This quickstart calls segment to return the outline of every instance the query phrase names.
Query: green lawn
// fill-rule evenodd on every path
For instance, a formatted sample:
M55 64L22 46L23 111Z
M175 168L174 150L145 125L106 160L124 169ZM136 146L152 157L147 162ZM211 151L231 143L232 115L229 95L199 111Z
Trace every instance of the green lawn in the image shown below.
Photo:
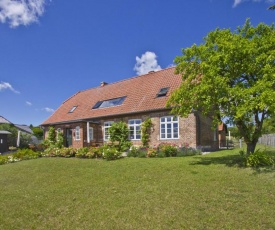
M112 161L69 158L43 158L4 165L0 165L0 229L134 229L275 229L275 168L267 168L259 170L237 167L238 150L227 150L202 156L174 158L125 158L120 160Z

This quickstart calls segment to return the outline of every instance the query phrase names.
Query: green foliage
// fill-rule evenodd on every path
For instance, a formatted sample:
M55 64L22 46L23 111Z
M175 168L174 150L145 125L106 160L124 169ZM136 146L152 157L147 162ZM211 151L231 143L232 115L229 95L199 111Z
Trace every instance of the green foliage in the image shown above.
M274 115L270 117L265 120L263 124L263 129L262 133L265 134L271 134L275 133L275 115Z
M182 75L182 83L179 89L174 91L168 101L167 106L172 108L172 113L183 116L187 116L193 111L199 111L206 115L212 114L214 118L214 123L218 124L221 119L225 118L231 123L236 125L241 136L247 144L247 153L253 152L257 143L258 139L261 135L263 121L270 115L274 114L275 110L275 92L274 88L275 76L275 29L273 25L269 26L261 23L256 27L252 26L248 19L243 27L239 27L234 33L229 29L217 29L209 33L204 39L204 44L196 45L182 50L183 55L175 59L177 73Z
M39 152L36 152L30 149L19 149L19 150L12 154L14 158L16 158L22 160L35 159L42 156L41 155Z
M43 129L42 129L39 127L33 127L31 128L33 132L33 135L36 137L38 137L36 138L40 140L43 139Z
M143 147L148 147L149 145L150 139L151 129L153 125L151 118L148 118L142 123L141 128L141 132L142 134L141 139Z
M58 148L62 148L64 145L64 137L62 132L58 132L56 138L56 145Z
M258 148L255 152L249 155L245 155L244 152L239 151L241 155L244 156L246 166L251 167L269 166L274 166L274 160L266 151L259 149Z
M0 156L0 165L6 164L8 163L12 163L24 160L35 159L42 156L41 155L41 154L30 149L20 149L15 152L11 154L1 155Z
M119 152L126 151L131 145L131 141L128 140L129 134L129 130L127 124L124 122L120 121L120 122L113 123L111 127L109 129L110 139L113 145Z
M177 156L178 150L177 146L173 144L165 143L161 143L158 147L159 151L163 153L165 157L173 157Z
M49 143L54 145L56 142L56 137L55 128L51 126L50 128L49 126L47 141L48 139Z
M17 145L18 129L12 124L0 124L0 130L5 130L11 132L11 134L7 135L7 140L8 146L15 146ZM31 141L31 136L28 134L27 134L20 132L20 143L19 148L27 148L29 144Z
M115 160L121 157L121 152L118 151L117 148L113 147L114 146L104 145L102 148L103 154L103 158L107 160Z
M156 148L148 148L147 153L147 157L152 158L157 157L158 153L158 149Z
M147 157L147 149L138 147L132 146L130 150L128 152L127 156L130 157L137 157L142 158Z
M135 147L136 146L131 146L131 147L127 154L128 157L138 157L139 152L139 148Z
M177 156L179 157L188 156L201 155L202 153L200 149L196 149L191 147L185 146L184 147L180 147L178 150Z
M62 148L61 151L65 151L63 150L68 149L74 154L70 154L69 157L71 157L75 156L77 158L101 158L102 156L102 150L100 148L96 147L84 147L82 148L77 149L69 148Z

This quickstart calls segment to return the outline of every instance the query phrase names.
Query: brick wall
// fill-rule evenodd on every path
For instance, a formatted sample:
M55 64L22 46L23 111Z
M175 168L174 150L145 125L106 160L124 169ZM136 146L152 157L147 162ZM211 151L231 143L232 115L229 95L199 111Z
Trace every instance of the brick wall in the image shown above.
M89 143L87 141L87 122L83 122L67 124L57 125L55 127L56 131L59 127L62 133L66 133L68 129L72 129L72 147L78 148L88 146L95 146L102 145L104 142L103 134L104 136L104 122L111 121L116 122L123 121L127 123L131 119L140 119L143 121L149 117L151 118L153 125L151 132L150 142L149 145L152 146L156 146L161 143L172 143L181 146L188 145L195 148L199 146L210 146L209 149L214 149L214 130L211 129L211 119L200 115L191 114L186 118L179 118L179 139L160 140L160 118L164 116L171 116L167 110L162 112L155 112L139 114L124 116L120 116L102 119L95 121L99 124L91 123L90 121L90 127L93 127L94 133L94 140ZM80 140L75 140L75 129L78 125L80 128ZM142 144L141 140L133 140L132 143L137 146L141 146ZM45 137L47 137L48 127L45 127ZM218 143L218 135L217 137L217 145Z

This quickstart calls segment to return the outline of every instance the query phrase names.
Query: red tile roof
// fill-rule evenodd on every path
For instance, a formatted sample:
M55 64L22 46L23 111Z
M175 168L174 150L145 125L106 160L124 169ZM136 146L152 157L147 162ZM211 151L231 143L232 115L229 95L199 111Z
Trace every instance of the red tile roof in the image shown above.
M165 109L167 99L173 90L179 87L181 82L181 76L175 74L175 67L171 67L163 70L131 78L117 82L78 92L74 95L62 103L62 105L46 120L41 125L46 125L86 119L92 119L109 116L142 112L156 110ZM127 96L122 105L114 106L115 107L92 109L92 107L99 101L122 97ZM156 96L160 89L165 87L169 87L169 90L166 96L162 97L156 97ZM72 113L69 113L73 106L78 106Z

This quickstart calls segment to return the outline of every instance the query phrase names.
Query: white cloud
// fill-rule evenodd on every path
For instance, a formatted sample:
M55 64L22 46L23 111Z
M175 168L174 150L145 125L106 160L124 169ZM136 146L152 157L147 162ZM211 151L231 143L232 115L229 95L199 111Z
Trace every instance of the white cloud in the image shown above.
M16 27L20 25L28 25L34 22L38 22L38 17L42 15L44 13L44 9L46 1L47 0L0 0L0 22L4 23L8 23L11 27Z
M32 103L28 101L26 101L26 103L28 106L32 106Z
M51 113L55 112L53 111L55 110L50 108L46 107L41 110L43 110L47 112Z
M150 71L156 71L161 70L160 64L159 66L157 62L157 57L155 53L148 51L143 54L142 55L140 59L137 55L136 59L136 63L134 69L138 75L146 74Z
M261 1L271 4L269 3L274 3L275 1L275 0L234 0L233 8L234 7L236 7L240 4L247 1L257 2L261 2Z
M12 91L13 92L17 94L20 94L20 92L16 90L12 87L10 83L5 82L1 82L0 85L0 91L7 89Z

